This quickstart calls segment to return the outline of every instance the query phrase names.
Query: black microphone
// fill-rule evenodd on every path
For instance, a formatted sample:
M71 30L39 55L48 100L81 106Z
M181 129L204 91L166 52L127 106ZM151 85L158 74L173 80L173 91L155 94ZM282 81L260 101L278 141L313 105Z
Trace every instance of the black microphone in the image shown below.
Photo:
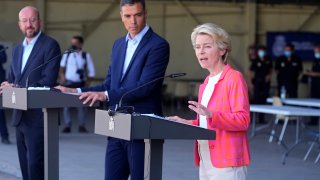
M0 51L0 53L8 49L10 47L3 47Z
M111 111L110 111L109 115L114 115L116 111L117 112L126 112L132 114L134 110L134 107L130 106L122 107L122 101L125 96L139 89L157 81L162 79L169 78L175 78L179 77L184 76L187 74L185 73L174 73L176 74L172 74L165 76L156 78L148 82L128 91L122 95L119 102L118 107L116 107L115 112Z
M76 49L69 49L67 50L61 54L60 54L56 56L55 56L44 63L40 65L32 70L31 70L26 79L26 82L25 87L28 88L29 84L29 78L32 73L37 70L46 65L50 62L59 57L65 54L68 54L79 51Z

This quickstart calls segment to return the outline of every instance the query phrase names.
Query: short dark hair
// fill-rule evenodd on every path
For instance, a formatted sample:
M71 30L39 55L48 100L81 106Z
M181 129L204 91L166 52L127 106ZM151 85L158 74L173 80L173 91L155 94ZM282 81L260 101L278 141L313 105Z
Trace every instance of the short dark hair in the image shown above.
M319 43L315 43L317 44L314 44L314 49L319 48L320 48L320 44Z
M295 50L295 46L291 43L287 43L286 46L287 48L288 46L291 50Z
M266 46L262 45L259 45L258 47L258 51L259 49L263 50L266 50L267 49Z
M134 5L136 3L141 3L144 11L146 8L145 0L121 0L120 3L120 9L121 11L121 7L125 5Z
M74 37L72 38L78 40L82 45L84 42L84 40L82 36L72 36Z

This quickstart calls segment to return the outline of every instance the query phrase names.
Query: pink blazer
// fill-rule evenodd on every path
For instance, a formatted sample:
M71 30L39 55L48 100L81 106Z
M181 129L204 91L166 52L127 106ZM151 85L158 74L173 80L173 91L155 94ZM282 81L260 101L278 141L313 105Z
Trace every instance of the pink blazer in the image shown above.
M249 165L250 161L250 157L248 139L247 135L250 122L250 110L247 85L241 73L231 68L230 65L226 65L216 85L207 107L212 111L212 118L207 119L208 124L208 129L214 130L216 133L216 140L209 140L209 146L211 161L214 167L220 168L225 167ZM208 82L208 76L199 89L199 93L198 102L201 102L202 96L205 88ZM198 145L196 140L195 147L195 163L198 167L200 159L198 152ZM192 120L194 125L199 125L199 115L196 120Z

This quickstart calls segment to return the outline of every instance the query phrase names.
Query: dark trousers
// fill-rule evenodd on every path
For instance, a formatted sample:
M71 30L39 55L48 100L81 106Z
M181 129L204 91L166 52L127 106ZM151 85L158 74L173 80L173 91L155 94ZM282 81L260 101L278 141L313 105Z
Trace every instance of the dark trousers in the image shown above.
M6 122L5 114L3 109L0 109L0 133L2 138L4 139L8 138L8 132Z
M264 82L255 82L254 85L253 103L256 104L266 104L266 99L268 98L269 94L270 87L270 83Z
M143 180L144 178L144 140L136 140L130 141L122 140L115 138L108 138L108 142L107 146L105 162L105 180L127 180L130 174L131 180Z
M287 97L285 98L297 98L298 96L298 84L296 83L281 83L279 84L278 82L278 94L280 97L281 91L281 87L284 86L286 90L286 93Z
M16 133L17 145L19 159L23 180L44 180L44 131L43 127L29 127L22 122L16 129Z

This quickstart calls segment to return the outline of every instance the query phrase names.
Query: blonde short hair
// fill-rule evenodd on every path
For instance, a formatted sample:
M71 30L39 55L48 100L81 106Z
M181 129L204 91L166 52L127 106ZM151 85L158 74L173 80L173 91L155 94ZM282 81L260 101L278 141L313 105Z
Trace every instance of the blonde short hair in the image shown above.
M200 25L195 28L194 29L191 35L191 37L192 45L195 46L197 36L200 34L203 34L211 36L215 41L215 42L220 50L226 50L226 52L222 57L222 58L225 64L226 63L228 54L231 50L231 41L229 35L224 29L217 25L213 23L207 23Z

